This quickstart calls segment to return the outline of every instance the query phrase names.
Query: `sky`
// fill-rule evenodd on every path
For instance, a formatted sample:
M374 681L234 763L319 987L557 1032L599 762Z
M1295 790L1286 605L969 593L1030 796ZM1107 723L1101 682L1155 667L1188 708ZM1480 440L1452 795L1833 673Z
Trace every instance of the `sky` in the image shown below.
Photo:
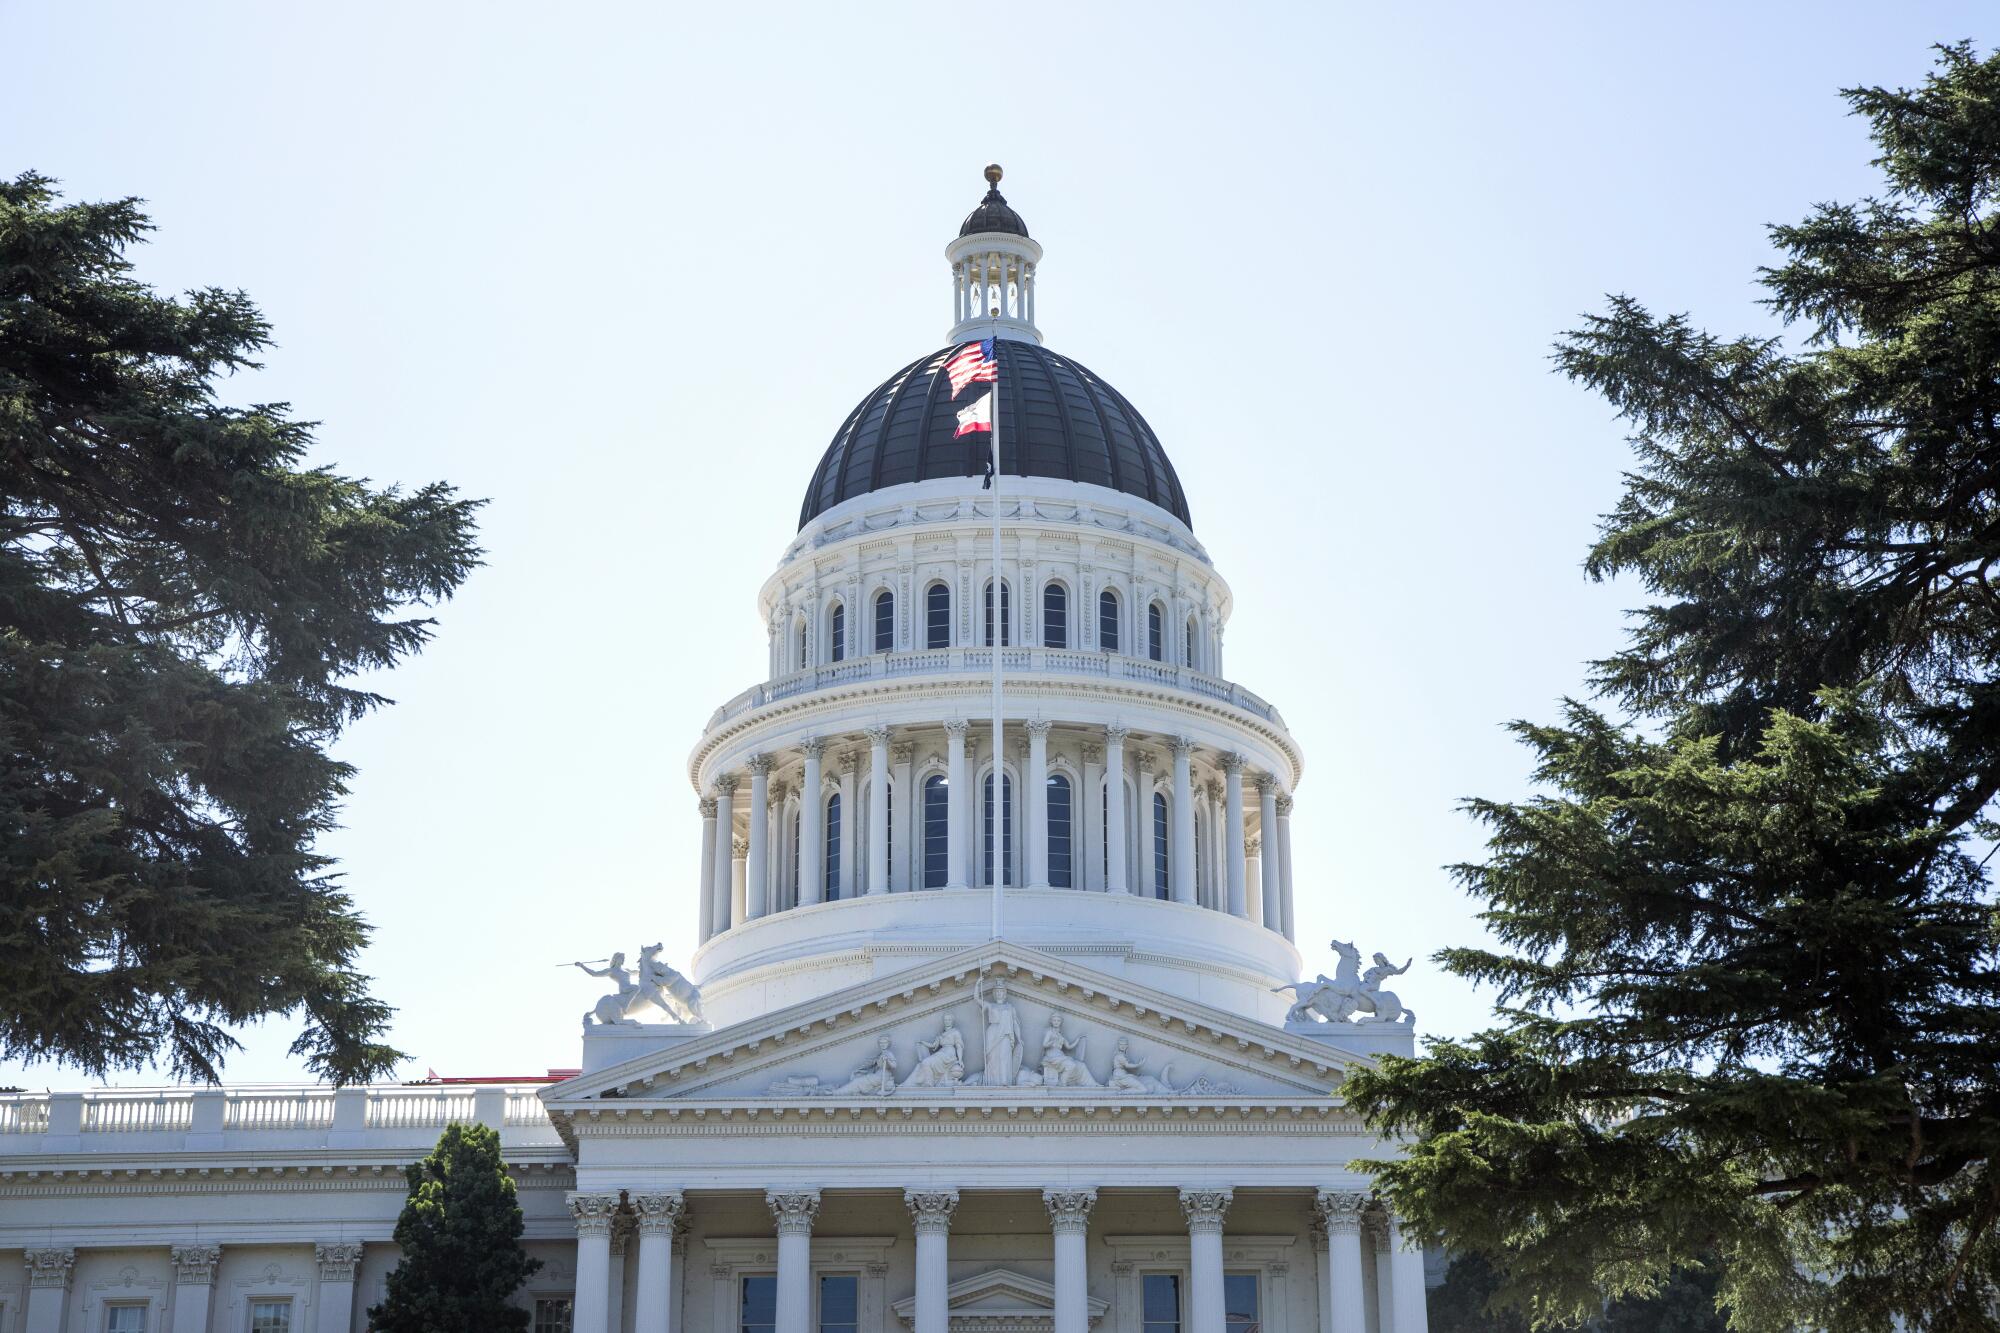
M1772 225L1879 188L1866 135L1837 90L1920 81L1936 41L2000 39L1989 6L1934 3L1007 5L992 14L928 5L101 4L88 0L0 0L0 172L54 175L71 198L144 197L158 227L136 271L164 291L216 285L250 292L277 330L266 364L225 389L320 422L314 460L388 485L445 480L480 498L486 563L440 612L433 645L373 684L397 700L340 741L358 772L329 850L376 934L361 963L396 1014L403 1077L535 1074L577 1062L579 1020L600 986L562 964L658 940L681 966L694 948L700 824L685 761L712 709L762 677L766 646L754 598L791 536L812 467L853 403L897 367L940 344L952 316L944 246L1000 161L1007 195L1045 248L1036 313L1050 346L1103 374L1145 413L1183 478L1199 538L1234 591L1228 674L1278 705L1307 756L1293 824L1299 934L1308 973L1330 969L1329 936L1420 961L1396 987L1426 1036L1466 1035L1488 1022L1492 1000L1424 959L1482 938L1477 910L1445 868L1480 856L1483 838L1459 802L1531 790L1509 718L1548 719L1611 650L1643 588L1587 581L1580 562L1631 454L1609 406L1550 372L1551 342L1616 291L1724 334L1775 331L1754 284ZM246 1029L229 1082L298 1080L290 1019ZM0 1066L0 1082L80 1087L75 1069Z

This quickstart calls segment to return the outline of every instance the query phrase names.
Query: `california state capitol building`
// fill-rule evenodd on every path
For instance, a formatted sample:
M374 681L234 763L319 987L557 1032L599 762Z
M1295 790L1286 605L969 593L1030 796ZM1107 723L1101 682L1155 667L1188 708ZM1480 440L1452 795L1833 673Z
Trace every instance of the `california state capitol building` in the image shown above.
M1413 1022L1380 941L1297 941L1290 833L1305 758L1277 707L1235 681L1224 653L1232 593L1195 534L1192 506L1161 443L1133 403L1086 366L1048 349L1036 321L1042 249L987 169L988 191L946 248L953 319L942 347L911 360L859 398L806 482L797 533L756 595L769 671L712 713L686 764L702 860L667 898L700 920L691 960L632 946L578 980L582 1048L546 1081L20 1093L0 1098L0 1333L359 1333L399 1257L391 1238L412 1163L454 1119L497 1128L541 1268L518 1294L543 1333L1425 1333L1426 1262L1351 1163L1395 1154L1343 1106L1342 1076L1383 1053L1413 1053ZM997 432L1000 472L983 474Z

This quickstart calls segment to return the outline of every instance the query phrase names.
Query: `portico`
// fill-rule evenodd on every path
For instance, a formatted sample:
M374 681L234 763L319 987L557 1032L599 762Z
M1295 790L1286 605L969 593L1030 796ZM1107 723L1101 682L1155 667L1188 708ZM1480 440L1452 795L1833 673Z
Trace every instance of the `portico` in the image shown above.
M1373 1268L1373 1236L1390 1232L1388 1221L1357 1192L1213 1186L1065 1185L1041 1189L850 1188L572 1194L580 1241L596 1246L606 1218L628 1217L644 1233L648 1209L663 1199L682 1222L685 1248L705 1258L689 1299L649 1305L646 1287L679 1289L684 1262L663 1245L619 1278L607 1268L603 1300L587 1303L581 1266L573 1333L677 1333L670 1310L684 1307L696 1326L812 1333L870 1314L894 1316L908 1333L941 1333L994 1326L990 1292L1005 1291L1008 1326L1060 1333L1118 1333L1160 1323L1218 1331L1253 1323L1270 1333L1314 1333L1323 1306L1334 1329L1354 1333L1406 1333L1424 1328L1397 1300L1398 1282L1421 1299L1423 1272L1420 1253ZM638 1316L623 1326L610 1313L629 1308ZM766 1214L758 1230L736 1235L761 1211ZM1107 1300L1089 1295L1093 1280L1113 1295ZM1335 1244L1314 1249L1319 1225ZM1019 1229L1039 1214L1039 1227Z

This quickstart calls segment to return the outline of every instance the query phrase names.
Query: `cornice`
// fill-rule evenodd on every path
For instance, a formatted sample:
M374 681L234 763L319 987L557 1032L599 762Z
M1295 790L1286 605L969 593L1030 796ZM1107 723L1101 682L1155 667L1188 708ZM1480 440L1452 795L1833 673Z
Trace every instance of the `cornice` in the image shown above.
M180 1195L408 1191L403 1162L310 1166L195 1166L124 1168L73 1165L75 1156L26 1159L0 1170L0 1197L39 1198L78 1195ZM509 1171L519 1190L574 1187L574 1166L567 1158L561 1163L546 1163L525 1171L516 1165Z
M697 1136L845 1137L885 1134L1131 1134L1140 1125L1171 1127L1172 1132L1297 1135L1382 1140L1340 1102L1258 1098L1206 1099L1194 1102L1073 1101L1061 1103L969 1098L955 1101L897 1102L816 1099L811 1103L721 1101L578 1111L571 1118L577 1139Z
M884 704L911 699L939 702L941 715L990 699L991 674L965 673L863 679L800 692L752 708L705 731L688 758L688 777L698 794L702 792L701 769L717 751L786 720L806 721L815 713L838 710L862 699ZM1137 681L1101 679L1083 676L1016 673L1007 677L1007 692L1011 700L1110 700L1122 707L1153 707L1173 716L1147 731L1174 732L1180 719L1197 718L1220 722L1257 739L1284 758L1290 770L1288 786L1296 787L1303 775L1304 754L1287 729L1226 702L1203 695ZM792 743L764 735L761 744Z

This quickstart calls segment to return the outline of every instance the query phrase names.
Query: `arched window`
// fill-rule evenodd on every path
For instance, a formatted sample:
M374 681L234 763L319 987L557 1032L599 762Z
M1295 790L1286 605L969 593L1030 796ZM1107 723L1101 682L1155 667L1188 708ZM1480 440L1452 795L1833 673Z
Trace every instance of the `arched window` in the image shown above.
M1164 794L1156 792L1153 797L1153 809L1154 877L1153 892L1156 899L1166 900L1169 896L1169 836L1167 799Z
M1197 654L1198 628L1195 618L1191 616L1186 624L1185 637L1185 665L1191 669L1198 669L1199 664Z
M1001 882L1013 883L1011 827L1011 778L1003 775L1000 819L1001 862L1004 878ZM984 783L984 863L986 883L994 884L994 840L993 775L989 772Z
M1068 613L1066 588L1061 583L1051 582L1044 587L1042 611L1042 638L1044 648L1063 649L1069 647L1068 636Z
M823 873L824 901L837 901L841 896L842 886L840 876L842 825L842 806L840 793L836 792L826 797Z
M837 663L845 659L845 621L844 604L835 601L831 609L829 621L830 647L830 661Z
M1120 634L1119 599L1113 591L1106 589L1100 593L1098 612L1099 617L1098 636L1100 649L1107 652L1120 652Z
M806 623L802 616L795 620L793 629L791 658L793 670L804 670L807 666L807 642Z
M885 588L877 594L874 603L874 615L873 650L876 654L893 652L895 619L894 594Z
M1052 887L1065 888L1073 887L1072 828L1072 792L1069 777L1057 772L1049 776L1046 785L1046 823L1049 883Z
M1009 585L1003 579L1000 584L1000 618L1001 622L1000 643L1002 647L1011 645L1011 634L1010 617L1011 605ZM985 591L985 646L994 646L993 584L989 581Z
M941 649L950 647L951 623L950 590L946 584L940 582L931 584L926 593L926 647L930 649Z
M947 777L934 773L925 781L923 789L923 849L922 888L944 888L949 882L949 817L950 795Z
M1151 603L1148 608L1148 656L1150 660L1157 662L1163 661L1163 609L1159 603Z

